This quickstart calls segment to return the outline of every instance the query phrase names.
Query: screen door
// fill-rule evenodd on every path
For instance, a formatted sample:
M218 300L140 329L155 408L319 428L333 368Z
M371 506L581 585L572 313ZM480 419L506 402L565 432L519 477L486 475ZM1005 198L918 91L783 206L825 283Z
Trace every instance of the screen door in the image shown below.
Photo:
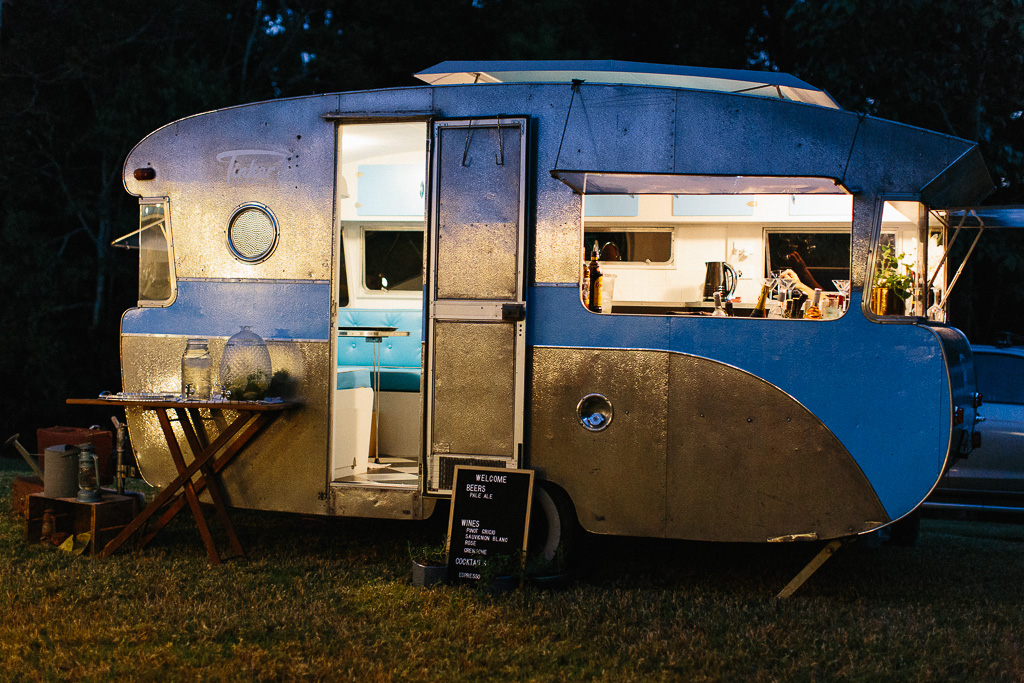
M426 487L429 492L449 492L456 464L518 467L522 458L525 354L525 182L526 120L521 118L436 121L433 128L431 217L429 224L427 366L427 407L426 430L427 466Z

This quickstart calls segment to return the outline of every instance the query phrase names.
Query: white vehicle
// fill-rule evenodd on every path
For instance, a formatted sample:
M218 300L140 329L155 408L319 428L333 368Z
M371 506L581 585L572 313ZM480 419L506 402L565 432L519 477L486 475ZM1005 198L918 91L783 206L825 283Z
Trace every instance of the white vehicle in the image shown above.
M943 507L1024 510L1024 348L1005 345L973 345L977 387L982 397L984 421L977 425L976 430L980 436L980 447L973 450L968 458L956 460L927 503L931 507Z

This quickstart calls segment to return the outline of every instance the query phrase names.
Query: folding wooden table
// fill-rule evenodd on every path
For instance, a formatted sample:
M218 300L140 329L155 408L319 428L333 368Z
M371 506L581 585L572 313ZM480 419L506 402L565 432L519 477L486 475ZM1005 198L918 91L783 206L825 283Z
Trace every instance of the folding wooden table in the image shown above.
M220 564L221 560L246 556L227 511L226 499L220 474L266 425L296 404L288 402L179 400L117 397L119 398L68 399L67 404L136 407L156 414L178 474L130 524L105 546L99 554L105 557L111 555L159 513L159 517L148 527L138 542L142 548L188 504L196 523L212 564ZM223 558L217 549L197 495L208 488L217 517L225 531L234 554ZM214 440L209 440L200 410L208 410L212 415L222 416L225 426ZM192 463L187 463L169 414L173 411L183 432L186 450L192 455ZM191 479L198 471L202 476L195 481Z

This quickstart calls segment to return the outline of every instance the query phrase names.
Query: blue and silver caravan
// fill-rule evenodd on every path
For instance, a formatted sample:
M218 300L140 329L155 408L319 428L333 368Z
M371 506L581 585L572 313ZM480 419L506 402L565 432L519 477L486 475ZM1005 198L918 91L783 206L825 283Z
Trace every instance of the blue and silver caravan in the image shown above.
M945 323L947 208L974 205L993 189L977 147L971 142L842 110L826 93L784 74L610 62L447 62L417 74L422 85L267 101L200 114L165 125L137 144L124 165L124 184L141 201L139 304L123 315L120 340L123 392L178 392L181 354L189 337L209 339L215 367L227 339L245 325L267 340L274 371L287 371L299 406L275 421L224 475L232 506L319 515L419 519L448 495L457 464L533 469L542 486L541 503L556 536L576 522L593 533L734 542L843 538L880 529L914 512L956 457L970 452L977 410L971 354L964 335ZM129 408L128 423L141 472L152 485L166 484L177 474L156 420ZM372 344L358 332L396 332ZM601 282L600 311L587 292ZM802 289L819 301L799 306Z

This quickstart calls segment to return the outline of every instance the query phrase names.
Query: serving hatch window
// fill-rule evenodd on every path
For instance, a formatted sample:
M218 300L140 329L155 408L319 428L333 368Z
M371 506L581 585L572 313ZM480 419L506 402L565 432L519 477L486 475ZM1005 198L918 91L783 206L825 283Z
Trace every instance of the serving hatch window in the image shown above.
M842 316L849 301L852 241L852 201L845 194L814 195L814 202L795 201L792 194L690 194L683 195L649 194L599 196L636 198L628 210L584 211L580 262L581 304L594 312L617 314L710 316L720 314L736 317L802 317L801 312L811 310L811 318L831 319ZM601 277L598 303L591 301L590 284L595 278L591 263L596 243ZM816 288L822 289L816 311L812 305ZM764 285L769 289L763 305L758 305ZM781 309L780 316L768 316L770 307ZM720 295L722 310L716 310L714 294Z

